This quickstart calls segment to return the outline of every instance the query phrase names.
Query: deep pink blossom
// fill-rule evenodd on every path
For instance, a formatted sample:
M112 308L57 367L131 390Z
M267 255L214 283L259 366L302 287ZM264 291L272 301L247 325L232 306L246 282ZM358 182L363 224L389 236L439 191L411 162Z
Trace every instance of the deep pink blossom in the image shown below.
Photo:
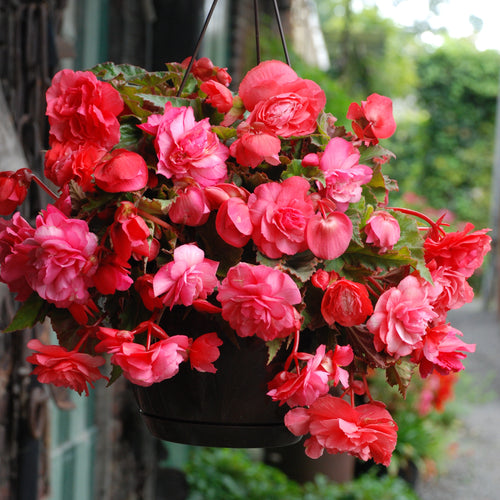
M22 204L26 196L31 182L32 176L31 170L26 168L22 168L16 171L0 171L0 215L10 215L18 206Z
M219 236L227 243L238 248L246 245L250 239L253 229L253 225L251 221L248 205L240 198L234 197L226 200L220 207L217 213L216 220L216 229Z
M214 185L225 180L227 176L227 168L225 162L229 155L228 148L220 142L216 134L212 132L208 118L196 122L192 107L182 107L174 108L170 102L165 105L164 115L149 115L147 123L138 126L148 133L155 135L154 143L158 159L158 173L177 181L192 179L201 187Z
M93 282L98 291L104 295L110 295L116 293L116 291L127 291L134 282L130 275L130 265L127 261L123 261L118 255L108 252L106 256L100 259L98 268L93 276Z
M207 102L215 108L216 108L219 113L227 113L231 108L233 104L233 97L231 92L225 85L213 80L209 80L201 84L200 89L203 92L207 94Z
M212 61L207 57L203 57L194 61L191 70L193 75L204 82L212 81L216 81L227 87L231 82L231 77L228 73L226 68L222 68L214 65ZM191 56L182 61L181 66L187 69L191 60Z
M135 336L133 332L126 330L120 330L102 326L96 329L96 336L100 341L94 348L95 352L108 353L112 353L119 352L123 343L128 342L133 342Z
M58 142L89 143L108 149L117 144L120 138L120 125L117 118L123 108L123 102L118 91L108 83L99 81L94 74L89 71L74 71L65 69L58 72L54 77L51 86L46 92L47 108L46 113L48 117L50 126L50 133Z
M220 354L218 347L224 343L221 340L214 331L210 333L204 334L194 340L189 351L189 359L192 368L200 372L215 373L217 370L213 363L219 358Z
M210 208L208 205L204 190L197 186L191 185L178 191L174 202L169 210L169 216L172 221L177 224L183 224L194 227L202 225L206 223L210 214Z
M399 240L400 236L400 229L398 221L390 213L380 210L373 212L363 229L367 236L366 243L374 245L379 248L379 253L384 253L392 249Z
M285 415L285 424L292 433L298 436L308 434L312 436L305 441L306 453L310 458L319 458L325 449L328 453L334 454L346 452L363 460L373 459L377 463L389 466L396 443L398 427L382 403L376 402L361 405L357 407L352 407L344 400L330 395L326 395L319 398L308 408L294 408Z
M311 217L307 223L306 234L306 239L308 247L316 257L329 260L339 257L346 251L351 241L353 229L351 220L343 212L332 211L325 216L319 212Z
M153 281L154 292L156 296L162 296L163 304L171 308L175 305L180 304L187 306L192 304L194 300L200 298L205 299L214 289L218 282L216 275L218 262L205 258L202 250L194 244L186 244L178 247L174 250L174 260L161 267L155 275Z
M330 325L337 323L344 326L354 326L364 323L369 315L373 312L373 307L369 297L367 289L363 284L344 279L340 279L328 287L325 291L321 304L321 313L326 322Z
M99 372L99 367L105 364L105 359L100 356L91 356L87 354L73 351L68 351L66 348L54 345L44 345L37 339L33 339L28 342L27 347L35 351L37 351L26 358L27 361L35 365L32 373L37 376L39 382L72 389L81 394L89 395L88 383L94 389L94 382L102 378L106 378Z
M256 335L266 341L286 337L299 328L300 324L300 315L293 306L301 302L301 295L299 289L290 276L276 269L261 265L255 266L241 262L229 270L226 277L219 286L217 298L222 305L222 316L236 332L239 336L244 337Z
M178 373L180 363L188 360L188 351L190 344L190 340L187 336L181 335L177 335L168 338L160 340L152 344L149 349L146 346L132 342L125 342L121 344L119 351L115 352L111 358L111 362L121 367L123 371L123 375L134 384L141 386L149 386L153 384L170 378Z
M435 370L442 375L446 375L452 372L457 372L465 369L461 361L466 357L466 353L475 351L475 344L467 344L458 338L463 333L447 324L442 324L428 329L423 339L423 346L412 353L412 362L419 364L420 375L425 378Z
M61 308L67 308L73 303L86 304L89 298L88 288L93 285L92 278L97 268L97 259L95 254L97 247L97 236L90 232L87 224L84 220L69 218L52 205L48 205L46 209L36 218L36 228L33 238L25 241L31 248L29 265L25 270L27 280L30 285L43 299Z
M370 332L374 334L374 346L379 351L384 350L392 356L398 357L407 355L420 346L429 322L433 320L438 316L430 304L430 284L419 278L411 275L403 279L398 285L387 290L380 296L375 306L374 312L366 324Z
M290 255L307 250L308 246L306 239L306 230L309 220L314 214L314 205L308 194L310 184L304 177L293 176L286 179L282 183L274 182L260 184L249 197L248 206L253 227L252 238L257 247L262 253L271 258L280 258L285 254Z
M471 276L477 268L481 266L485 255L491 250L491 237L485 234L491 230L487 229L473 231L474 227L471 223L467 223L463 231L452 232L442 236L437 236L433 233L429 234L424 243L425 259L427 263L434 261L437 267L446 267L459 272L467 278Z
M357 137L367 144L377 144L379 139L384 139L390 137L396 131L396 124L393 117L392 102L390 98L375 93L368 96L367 101L362 101L360 105L356 103L351 103L346 116L348 120L352 120L352 126Z
M151 274L145 274L138 277L134 282L134 288L139 294L145 307L149 310L153 311L155 309L163 309L163 302L161 297L156 297L154 294L153 282L154 276Z

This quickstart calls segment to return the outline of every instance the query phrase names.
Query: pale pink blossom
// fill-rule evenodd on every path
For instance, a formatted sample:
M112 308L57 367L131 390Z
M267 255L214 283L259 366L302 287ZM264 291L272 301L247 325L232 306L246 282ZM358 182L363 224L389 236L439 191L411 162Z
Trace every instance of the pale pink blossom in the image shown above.
M155 296L162 296L163 304L171 308L175 305L181 304L185 306L191 305L195 299L201 298L205 299L214 289L217 285L218 281L216 277L218 262L205 258L202 250L194 244L186 244L178 247L174 250L174 260L161 267L153 278L153 287Z
M291 277L279 270L262 265L255 266L241 262L229 270L229 271L219 287L217 298L222 306L222 316L236 332L239 336L244 337L256 335L266 341L286 337L295 331L300 327L300 315L293 305L300 303L301 299L300 291Z
M390 355L398 358L407 355L420 346L429 322L433 320L438 316L430 304L430 289L429 284L420 278L410 275L403 279L398 285L387 290L379 297L372 315L366 324L370 332L374 334L374 347L379 351L385 350Z
M121 344L119 351L114 353L110 361L123 369L123 375L134 384L141 386L149 386L153 384L170 378L178 373L180 363L188 360L188 351L190 344L190 340L187 336L181 335L176 335L153 343L148 349L146 346L132 342L125 342Z
M400 229L398 221L392 215L387 212L379 210L374 212L373 213L368 220L364 229L367 236L366 243L374 245L379 248L379 253L384 253L392 249L399 240L400 236Z
M253 227L252 239L259 250L269 258L280 258L285 254L290 255L307 250L306 231L309 220L314 214L314 205L308 194L310 184L304 177L293 176L286 179L282 183L274 182L260 184L249 197L248 206Z
M225 180L227 176L227 168L225 162L229 155L228 148L220 142L216 134L212 132L208 118L196 122L192 107L173 107L171 103L167 103L163 115L149 115L147 123L138 126L148 133L155 135L154 143L158 159L158 173L177 181L192 179L201 187L214 185Z

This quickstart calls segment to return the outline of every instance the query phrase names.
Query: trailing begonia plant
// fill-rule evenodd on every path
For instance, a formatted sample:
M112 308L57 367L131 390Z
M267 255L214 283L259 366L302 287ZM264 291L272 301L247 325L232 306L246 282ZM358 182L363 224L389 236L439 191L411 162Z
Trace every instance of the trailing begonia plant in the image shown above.
M388 465L396 443L397 426L384 404L371 398L366 375L371 370L385 370L387 382L404 394L413 375L447 374L463 370L462 359L476 347L461 340L462 334L447 322L447 312L473 300L473 291L467 281L490 248L490 236L469 224L457 232L444 231L442 220L434 221L418 212L390 206L389 195L398 185L383 174L383 165L394 156L378 142L396 132L391 99L375 93L349 107L346 117L352 122L352 132L336 125L336 118L324 112L325 94L315 82L301 78L287 64L270 59L248 71L235 94L228 89L231 77L204 57L194 63L182 90L181 84L188 62L167 64L164 72L151 72L129 65L102 64L88 71L61 70L46 93L51 145L45 156L45 176L55 187L50 188L28 169L0 173L0 213L9 215L24 201L30 182L36 182L54 198L38 215L34 227L17 212L0 222L0 278L22 304L7 331L19 330L49 318L60 345L44 345L35 338L27 344L34 352L29 358L40 381L86 393L100 379L114 380L121 374L136 385L147 386L175 376L182 362L201 372L215 372L223 337L218 331L203 332L196 338L170 333L159 324L163 313L179 307L217 317L240 337L256 336L268 344L270 361L281 347L288 350L283 369L269 383L268 396L288 408L284 421L294 435L310 435L305 442L307 456L343 452ZM112 372L104 374L106 358L111 362ZM364 396L364 404L355 404L355 395Z

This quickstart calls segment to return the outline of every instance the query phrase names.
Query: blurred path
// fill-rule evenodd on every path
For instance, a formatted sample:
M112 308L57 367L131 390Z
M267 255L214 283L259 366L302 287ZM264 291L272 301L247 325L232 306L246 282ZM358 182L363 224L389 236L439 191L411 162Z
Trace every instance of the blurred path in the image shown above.
M472 380L470 387L471 392L476 386L478 391L489 394L471 394L468 402L467 395L456 397L463 402L464 411L461 417L463 423L458 436L458 450L450 460L446 472L435 478L420 481L417 491L422 500L500 500L500 323L495 312L481 310L482 304L477 301L449 314L449 319L452 326L463 332L463 340L468 343L477 343L476 352L470 354L464 363L466 372Z

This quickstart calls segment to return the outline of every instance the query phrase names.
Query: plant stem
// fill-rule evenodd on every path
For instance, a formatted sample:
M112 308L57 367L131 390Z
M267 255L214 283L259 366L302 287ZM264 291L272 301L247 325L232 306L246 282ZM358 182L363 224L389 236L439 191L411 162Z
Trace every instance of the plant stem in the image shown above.
M33 174L32 178L39 187L46 193L55 200L58 200L59 197L34 174Z

